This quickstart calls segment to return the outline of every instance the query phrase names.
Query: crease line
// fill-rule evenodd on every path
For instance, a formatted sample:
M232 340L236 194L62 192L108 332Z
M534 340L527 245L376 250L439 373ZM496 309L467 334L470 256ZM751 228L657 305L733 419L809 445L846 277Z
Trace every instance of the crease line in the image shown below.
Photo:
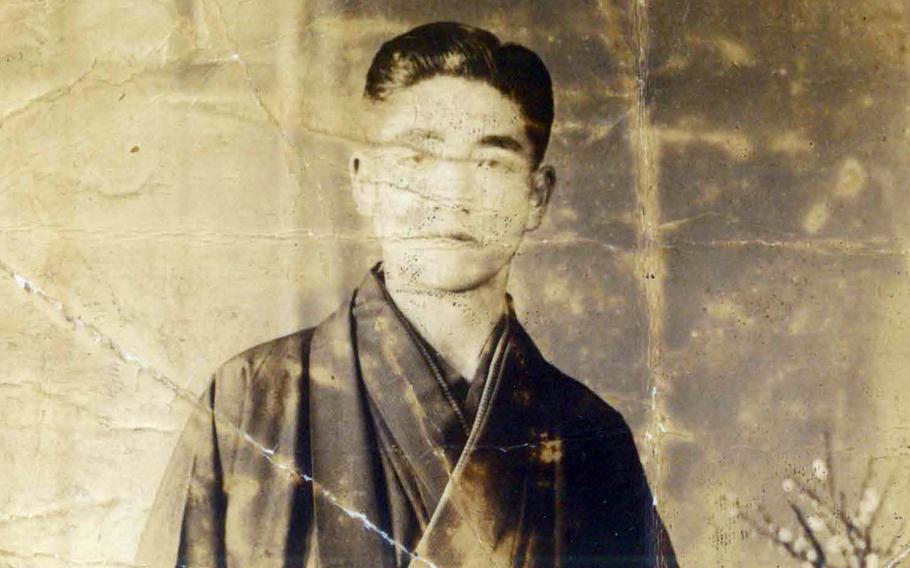
M248 242L256 240L267 242L288 242L303 238L330 241L344 241L356 243L378 243L380 239L374 235L352 231L340 232L323 232L306 229L295 229L277 233L251 233L208 231L160 231L156 232L138 231L106 231L77 228L66 228L60 229L40 227L0 227L0 233L30 233L45 231L57 237L65 235L92 236L100 239L109 238L120 243L130 240L138 241L148 239L197 239L201 242L215 244L230 242L238 238ZM612 252L620 253L627 252L627 249L619 245L604 242L600 239L578 235L557 235L552 237L530 238L522 242L522 248L545 246L563 246L583 244L595 245ZM385 236L384 241L397 240Z
M650 32L647 0L631 0L631 16L633 32L633 59L637 85L631 128L639 225L637 266L648 317L647 335L645 339L646 365L650 372L650 398L651 422L645 434L645 443L649 454L653 457L654 486L662 480L662 464L660 458L660 437L664 435L664 417L659 406L659 392L666 382L662 350L666 310L664 294L664 281L666 277L666 262L663 253L661 227L661 207L659 189L659 146L651 120L648 100ZM651 490L655 506L658 500L656 487Z
M293 466L282 463L274 459L275 450L263 446L240 428L200 402L192 392L182 387L134 353L120 346L109 336L105 334L93 324L74 314L58 299L47 293L31 280L16 271L0 259L0 271L15 281L18 286L51 307L76 329L84 331L89 334L93 341L106 347L123 361L134 365L157 381L172 390L175 394L195 407L211 411L219 421L235 431L248 443L252 445L275 467L285 470L295 477L306 481L330 502L350 518L359 521L365 529L378 535L387 543L408 555L414 560L435 568L435 564L413 552L384 531L361 512L345 508L333 493L327 490L316 480ZM135 566L132 564L123 564L123 566ZM0 554L8 552L0 549ZM55 554L47 556L56 558Z
M144 565L127 562L106 559L102 560L90 560L92 559L82 560L57 554L38 552L34 552L30 554L23 554L12 550L4 549L0 549L0 557L15 558L22 560L33 560L38 558L45 559L52 559L64 563L69 566L93 566L109 568L138 568Z
M36 104L52 102L69 94L71 90L93 73L98 63L98 59L94 59L87 70L72 81L64 85L45 92L31 98L24 104L4 114L0 119L0 126L7 121L28 111L32 106Z

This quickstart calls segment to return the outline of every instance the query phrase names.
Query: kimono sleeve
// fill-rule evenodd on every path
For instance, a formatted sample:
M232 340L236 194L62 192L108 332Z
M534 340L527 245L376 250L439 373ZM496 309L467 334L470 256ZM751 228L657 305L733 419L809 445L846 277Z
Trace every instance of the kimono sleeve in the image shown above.
M621 566L631 568L679 568L669 536L661 519L638 454L631 430L618 412L602 409L599 419L590 422L582 429L577 429L569 442L572 477L567 489L572 495L570 502L581 505L579 509L566 512L574 520L584 519L584 521L570 524L569 538L573 554L565 564L575 566Z
M214 381L201 398L180 438L161 483L140 543L137 559L138 564L155 568L190 567L212 567L224 565L224 526L226 499L223 489L223 475L216 436L214 409Z

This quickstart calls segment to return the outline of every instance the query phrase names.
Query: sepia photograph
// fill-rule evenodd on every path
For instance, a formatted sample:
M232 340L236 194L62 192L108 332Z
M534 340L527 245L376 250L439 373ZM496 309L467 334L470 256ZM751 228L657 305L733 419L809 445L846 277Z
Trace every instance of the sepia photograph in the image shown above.
M910 5L898 0L653 1L68 0L9 0L0 7L0 338L0 567L589 567L910 568Z

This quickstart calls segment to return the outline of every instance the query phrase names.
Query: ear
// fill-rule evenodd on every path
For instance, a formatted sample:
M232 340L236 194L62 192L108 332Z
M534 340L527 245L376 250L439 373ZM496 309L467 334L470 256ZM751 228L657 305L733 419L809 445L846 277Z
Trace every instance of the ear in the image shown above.
M363 153L355 152L351 157L348 165L349 175L353 197L358 211L363 216L372 216L375 202L375 192L373 184L367 182L366 166L364 159Z
M556 184L556 173L554 168L548 165L544 165L536 169L530 176L530 195L529 197L531 206L525 228L526 232L536 229L541 223Z

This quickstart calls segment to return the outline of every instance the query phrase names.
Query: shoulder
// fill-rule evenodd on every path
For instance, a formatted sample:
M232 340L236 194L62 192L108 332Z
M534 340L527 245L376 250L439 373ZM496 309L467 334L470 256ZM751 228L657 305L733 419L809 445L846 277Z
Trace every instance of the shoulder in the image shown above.
M615 437L619 436L631 440L632 436L630 428L621 413L582 382L564 373L551 364L546 362L548 368L547 379L555 396L551 399L557 407L563 429L567 434L588 435L595 431Z
M306 328L287 335L266 341L238 353L221 364L215 372L216 378L231 376L245 375L252 378L268 372L278 366L300 364L307 354L309 340L312 335L313 328Z
M524 329L519 326L516 330L514 336L520 348L521 359L520 366L529 380L524 384L538 394L533 398L537 401L538 411L544 412L550 420L559 423L564 430L600 428L608 429L631 436L630 431L621 413L594 392L580 380L570 376L545 359Z
M230 358L214 372L208 391L204 394L207 414L204 444L216 441L219 458L223 464L225 476L233 475L235 464L242 461L240 457L251 448L243 440L255 440L253 447L284 447L288 444L277 441L293 429L301 405L305 406L307 382L306 377L309 343L313 329L308 328L251 347Z
M561 432L564 441L570 441L587 450L595 449L599 452L619 453L626 457L638 457L632 432L621 413L582 382L568 375L546 360L522 329L517 336L524 344L522 365L529 379L525 384L535 392L535 411L540 417Z
M279 393L289 388L295 388L306 369L310 342L314 328L307 328L253 346L233 356L220 365L213 374L209 393L213 406L224 411L241 403L255 393L262 391Z

